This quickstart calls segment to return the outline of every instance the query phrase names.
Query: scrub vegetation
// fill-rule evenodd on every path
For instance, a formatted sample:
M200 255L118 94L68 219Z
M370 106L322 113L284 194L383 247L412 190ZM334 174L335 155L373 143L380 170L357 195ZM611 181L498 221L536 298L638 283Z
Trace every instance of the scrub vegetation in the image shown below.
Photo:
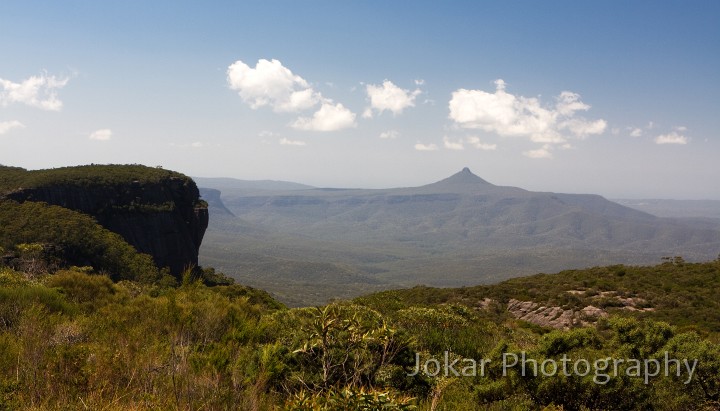
M264 292L235 284L208 286L188 272L181 284L171 285L124 280L115 282L89 267L62 269L53 274L24 272L5 267L0 270L0 409L232 409L353 410L357 409L480 410L637 410L717 409L720 392L720 350L716 325L668 314L666 322L633 312L614 314L587 327L553 330L516 320L502 307L502 297L550 298L588 275L614 273L603 287L609 288L622 282L649 285L650 275L630 279L643 270L681 277L688 274L720 276L720 261L688 266L669 263L653 267L633 268L618 276L618 266L531 277L524 288L516 287L521 278L492 287L447 290L423 288L385 292L322 306L287 309ZM523 375L519 366L503 370L503 355L521 355L524 351L528 359L561 361L562 357L593 362L604 359L698 359L697 366L689 383L687 371L672 369L669 376L634 375L625 363L606 381L595 373L584 375ZM473 375L415 372L417 360L438 359L441 365L446 355L459 373L468 360L489 361ZM667 296L692 292L681 280ZM498 298L482 309L475 304L473 297ZM717 295L717 281L708 286L708 295ZM699 296L694 305L712 304ZM658 305L655 316L669 309Z

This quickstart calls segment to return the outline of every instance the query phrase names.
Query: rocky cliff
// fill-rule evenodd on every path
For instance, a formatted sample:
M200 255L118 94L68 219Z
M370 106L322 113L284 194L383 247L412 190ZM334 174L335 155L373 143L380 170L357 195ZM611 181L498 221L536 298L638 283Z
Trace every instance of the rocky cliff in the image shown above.
M225 206L221 198L221 191L216 189L200 187L199 190L202 197L207 203L209 208L214 216L219 216L223 215L228 216L235 217L233 213Z
M179 173L136 165L128 166L117 165L99 166L93 165L50 170L24 171L12 170L12 175L0 182L0 197L20 202L31 201L53 204L91 215L104 227L119 234L139 251L151 255L159 268L168 267L173 275L179 276L185 268L198 265L198 253L209 219L207 204L200 199L199 191L192 179Z

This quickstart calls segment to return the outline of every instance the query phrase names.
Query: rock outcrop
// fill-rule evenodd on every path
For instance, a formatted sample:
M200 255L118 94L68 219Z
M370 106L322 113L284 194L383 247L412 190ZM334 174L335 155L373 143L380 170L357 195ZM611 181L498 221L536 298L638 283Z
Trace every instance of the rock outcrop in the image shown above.
M580 326L584 326L594 322L598 319L603 317L607 317L608 313L601 309L590 305L579 310L565 309L555 306L546 306L530 301L521 301L514 299L509 299L507 310L518 319L542 326L559 329L567 329Z
M84 175L81 183L65 177L60 179L46 178L40 184L30 178L31 187L19 187L0 195L0 199L5 198L19 202L32 201L57 205L91 215L104 227L119 234L139 251L151 255L159 268L168 267L172 275L179 276L186 268L198 265L198 253L209 219L207 204L200 199L199 191L192 179L178 173L139 166L89 166L69 169L76 174L86 168L88 175ZM105 175L94 180L92 173L99 169ZM120 178L107 178L109 173L114 177L119 174ZM41 170L47 174L55 170ZM146 173L152 173L152 178L147 178ZM59 169L68 174L67 169Z

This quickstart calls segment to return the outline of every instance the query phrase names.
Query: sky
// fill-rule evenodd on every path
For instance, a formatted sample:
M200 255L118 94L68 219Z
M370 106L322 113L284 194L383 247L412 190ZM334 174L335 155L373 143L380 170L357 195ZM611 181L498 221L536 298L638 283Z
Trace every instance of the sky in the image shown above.
M191 176L284 180L325 187L388 188L428 184L467 168L492 183L542 191L599 194L609 198L720 199L720 1L271 1L62 1L4 0L0 6L0 164L36 169L95 163L136 163L176 170Z

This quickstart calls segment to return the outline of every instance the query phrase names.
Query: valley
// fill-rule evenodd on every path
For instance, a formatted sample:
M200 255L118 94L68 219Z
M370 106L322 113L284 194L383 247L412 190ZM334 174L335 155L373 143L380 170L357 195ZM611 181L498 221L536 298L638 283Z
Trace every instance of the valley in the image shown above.
M371 291L422 285L450 287L495 283L505 279L538 273L613 264L656 264L663 257L681 255L689 261L707 261L716 257L720 248L720 220L711 219L663 218L607 200L599 196L526 191L520 188L492 185L466 168L446 179L424 186L381 190L320 188L285 182L195 178L201 189L214 189L209 207L212 216L200 253L201 264L212 266L243 283L266 289L291 306L322 304L333 298L349 298Z

